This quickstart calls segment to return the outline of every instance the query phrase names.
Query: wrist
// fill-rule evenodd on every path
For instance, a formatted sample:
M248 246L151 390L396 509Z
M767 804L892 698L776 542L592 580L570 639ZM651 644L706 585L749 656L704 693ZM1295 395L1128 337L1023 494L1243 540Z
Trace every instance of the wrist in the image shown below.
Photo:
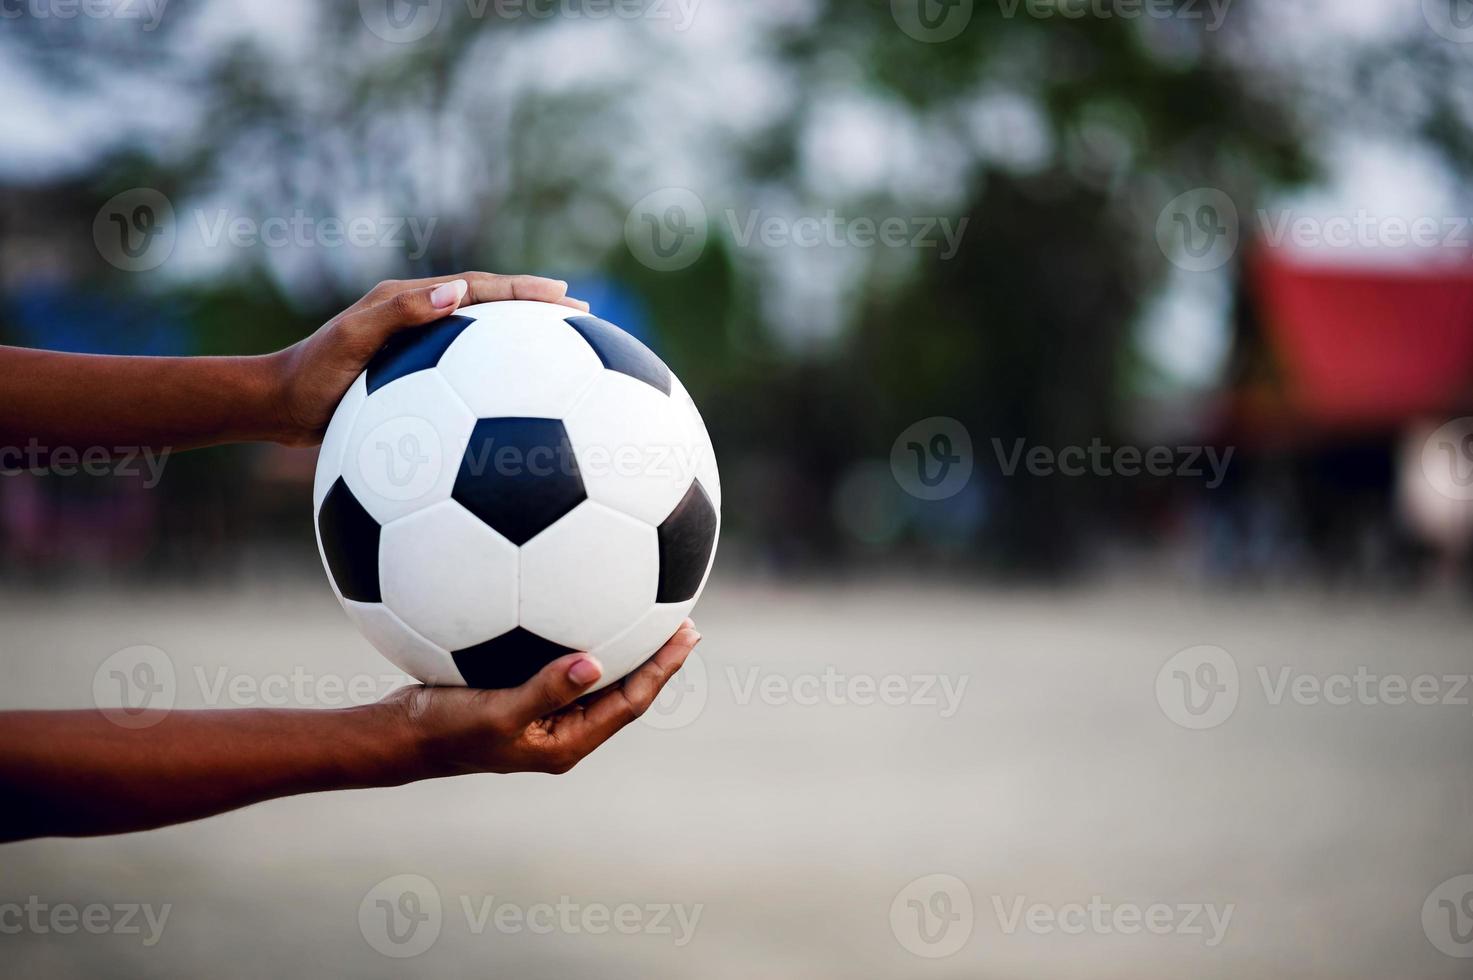
M419 727L404 706L390 702L379 703L344 709L340 716L347 722L348 736L342 741L348 782L362 788L398 786L426 778L431 775L425 771L423 742Z
M254 438L260 441L273 442L290 446L305 445L309 441L303 428L295 422L290 413L287 381L290 375L288 362L292 351L288 348L274 353L241 358L252 410L248 414L255 422L256 431Z

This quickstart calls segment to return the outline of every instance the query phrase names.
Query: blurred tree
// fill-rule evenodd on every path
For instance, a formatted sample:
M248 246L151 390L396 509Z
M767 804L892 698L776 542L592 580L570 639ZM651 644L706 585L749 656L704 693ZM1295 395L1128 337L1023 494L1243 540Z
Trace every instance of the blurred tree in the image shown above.
M1465 101L1447 81L1473 72L1469 52L1418 37L1300 70L1265 53L1267 3L1238 0L1217 25L1193 2L1175 17L1030 16L1030 5L962 4L971 18L952 40L927 44L905 32L890 0L703 6L686 34L654 21L587 20L571 2L561 18L506 17L496 5L446 3L438 26L415 43L388 43L366 29L358 5L323 1L270 15L266 30L247 30L222 2L173 6L157 33L21 19L3 43L48 85L104 104L153 99L153 126L118 132L85 168L95 205L129 186L159 187L200 215L222 206L234 215L397 216L435 222L425 248L215 248L153 276L111 274L114 287L178 296L201 351L267 349L300 334L381 277L479 268L605 274L638 291L653 319L655 340L701 401L732 485L729 525L783 561L835 554L846 542L831 513L836 488L856 461L885 458L895 435L916 419L950 414L973 432L987 511L955 531L992 566L1054 572L1071 568L1090 532L1111 520L1134 489L1097 481L1002 478L992 441L1060 446L1126 438L1123 409L1141 368L1130 352L1136 316L1173 271L1154 239L1164 202L1198 185L1223 189L1245 208L1266 189L1306 179L1326 120L1354 109L1365 125L1396 128L1469 165L1473 142ZM747 212L967 220L957 249L767 249L737 240ZM679 272L654 272L632 257L622 233L632 203L669 184L696 186L711 211L711 243L699 261ZM50 184L43 174L9 184Z

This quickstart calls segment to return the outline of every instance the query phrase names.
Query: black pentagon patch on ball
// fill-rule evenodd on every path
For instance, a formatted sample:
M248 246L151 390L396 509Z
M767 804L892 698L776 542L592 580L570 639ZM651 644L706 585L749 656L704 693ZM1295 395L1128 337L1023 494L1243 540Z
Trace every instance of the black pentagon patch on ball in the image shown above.
M574 651L535 634L521 627L517 627L486 642L451 654L468 686L478 688L507 688L520 686L535 675L547 663Z
M413 373L435 367L454 340L475 321L466 316L450 316L424 327L408 329L396 335L373 357L367 368L366 391L371 394L391 382Z
M564 423L555 419L503 417L478 420L470 437L452 493L453 498L512 543L521 546L586 499L586 492Z
M681 602L691 599L699 588L710 560L717 532L717 514L708 496L698 481L694 481L686 495L657 529L660 569L656 602L661 603Z
M380 602L381 598L378 568L380 526L357 500L343 479L338 478L324 499L318 514L318 526L322 547L333 581L345 599L362 602Z
M566 322L576 330L594 350L606 368L645 382L668 396L672 389L670 371L663 361L637 339L617 326L594 316L569 317Z

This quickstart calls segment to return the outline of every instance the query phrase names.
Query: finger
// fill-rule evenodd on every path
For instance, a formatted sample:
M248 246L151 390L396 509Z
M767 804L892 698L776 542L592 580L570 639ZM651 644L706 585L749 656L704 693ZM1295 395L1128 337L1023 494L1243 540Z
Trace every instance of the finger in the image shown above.
M602 676L603 670L597 659L586 653L579 653L560 658L546 665L535 676L519 687L506 692L508 703L508 714L515 724L524 727L571 704Z
M587 303L567 296L568 285L565 281L530 275L505 276L486 273L465 273L474 302L491 302L509 300L526 300L551 303L587 312L589 308Z
M469 284L463 279L455 279L440 283L404 290L349 317L349 326L379 347L401 329L426 324L447 316L456 310L469 292Z
M620 683L597 695L587 704L580 724L571 734L583 752L590 751L645 713L668 682L682 666L702 636L688 619L683 627L649 660Z
M567 296L568 285L565 281L530 275L502 275L476 271L468 271L454 275L381 284L379 288L397 292L409 289L416 289L461 279L465 280L469 287L465 304L511 300L530 300L557 304L588 313L589 303Z

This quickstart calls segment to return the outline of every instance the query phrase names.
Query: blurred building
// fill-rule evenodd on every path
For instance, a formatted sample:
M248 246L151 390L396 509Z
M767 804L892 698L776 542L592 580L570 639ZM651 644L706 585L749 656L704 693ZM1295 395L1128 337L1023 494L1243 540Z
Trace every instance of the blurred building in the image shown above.
M1473 506L1456 487L1464 469L1473 487L1473 453L1451 444L1449 486L1439 486L1422 472L1426 443L1442 425L1473 414L1473 265L1438 261L1411 267L1329 265L1315 255L1262 246L1251 253L1243 270L1230 388L1223 413L1221 438L1238 449L1239 477L1224 515L1241 547L1222 559L1239 570L1300 559L1320 564L1329 575L1397 576L1408 572L1425 549L1448 558L1464 554L1473 538Z

